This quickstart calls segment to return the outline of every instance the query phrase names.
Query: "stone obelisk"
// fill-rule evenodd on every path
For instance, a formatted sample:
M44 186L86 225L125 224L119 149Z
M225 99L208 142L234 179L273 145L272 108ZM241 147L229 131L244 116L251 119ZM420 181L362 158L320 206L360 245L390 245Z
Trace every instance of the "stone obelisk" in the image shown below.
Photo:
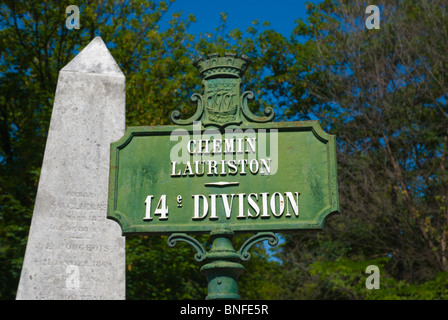
M121 138L125 130L125 77L100 37L96 37L68 64L60 71L47 141L27 246L16 299L103 299L125 299L125 240L117 223L106 219L107 208L110 150L110 143Z

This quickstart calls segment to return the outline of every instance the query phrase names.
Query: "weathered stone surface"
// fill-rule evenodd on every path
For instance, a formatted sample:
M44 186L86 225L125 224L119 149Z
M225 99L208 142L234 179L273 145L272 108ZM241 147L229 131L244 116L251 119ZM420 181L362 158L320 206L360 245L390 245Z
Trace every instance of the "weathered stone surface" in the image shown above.
M125 241L120 228L115 222L106 219L107 209L110 143L121 138L125 129L125 77L111 55L101 38L97 37L60 71L51 121L26 252L16 299L125 299Z

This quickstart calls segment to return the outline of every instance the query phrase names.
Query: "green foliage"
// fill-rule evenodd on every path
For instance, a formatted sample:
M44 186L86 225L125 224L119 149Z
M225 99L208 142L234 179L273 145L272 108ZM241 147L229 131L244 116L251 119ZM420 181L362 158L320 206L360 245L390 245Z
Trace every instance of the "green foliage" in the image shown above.
M150 125L169 124L169 114L176 108L186 117L193 113L195 106L189 103L190 95L201 90L197 72L190 62L199 54L234 52L248 55L254 62L245 76L245 89L255 92L255 100L248 106L257 114L266 106L274 106L277 121L318 119L325 130L338 136L338 169L341 215L329 218L323 232L284 234L284 242L276 251L275 261L259 246L251 249L252 257L240 279L240 294L246 299L447 299L448 184L447 163L448 137L448 61L446 36L448 32L447 8L443 0L391 1L381 7L380 30L366 30L365 0L326 0L318 4L308 4L307 20L298 20L295 29L289 38L269 28L269 23L254 22L248 30L226 30L227 14L223 13L217 29L194 38L187 30L197 19L192 15L172 12L167 29L161 30L160 21L167 15L173 1L91 1L80 4L81 30L68 30L65 26L67 4L56 0L37 3L21 0L0 3L0 282L0 299L14 299L37 188L58 73L94 36L101 35L126 76L127 125ZM165 237L129 237L127 241L127 299L202 299L205 295L205 278L198 272L200 265L193 260L194 251L184 244L168 249ZM365 267L371 264L379 265L381 272L381 290L365 289ZM240 247L242 239L235 237L235 248Z
M398 281L387 273L387 264L391 258L378 258L373 260L363 261L357 261L349 259L338 258L334 261L328 261L320 260L310 265L309 275L321 284L322 296L327 296L333 299L354 299L377 300L425 300L448 299L448 273L441 272L433 279L417 284L410 283L403 280ZM369 273L365 273L366 269L370 265L376 266L380 269L379 277L380 289L367 289L366 284L368 280ZM304 291L316 289L316 282L306 285L312 288L304 287Z
M448 134L448 108L446 96L448 79L445 36L448 32L447 11L442 1L392 1L381 6L381 22L379 30L365 28L365 1L335 1L309 5L307 20L298 22L285 53L292 56L288 71L278 70L275 76L286 80L271 89L287 96L285 110L288 118L317 118L326 130L336 135L338 143L338 170L341 216L328 218L324 232L314 235L298 235L287 237L279 255L284 262L293 262L289 295L311 298L342 298L355 299L407 297L417 299L446 297L446 286L435 288L436 279L442 279L448 271L447 232L448 219L447 202L448 186L446 161ZM386 270L383 289L368 294L364 292L357 261L367 261L390 255ZM324 275L329 270L333 270L332 276L317 277L317 271ZM336 258L331 251L342 249ZM308 279L312 269L315 277ZM307 284L301 290L300 283Z
M282 284L286 280L281 272L281 265L279 261L273 260L266 250L263 244L255 244L250 250L251 257L249 261L243 263L245 270L239 279L238 285L239 293L242 299L253 300L272 300L281 299L283 289ZM245 235L243 234L239 234L233 239L233 243L235 250L239 250L244 241L254 234Z
M30 209L22 206L19 201L10 195L0 195L0 281L2 284L0 287L0 300L14 298L17 287L17 281L20 276L20 271L22 266L31 214Z
M207 294L207 285L206 278L199 271L201 264L194 260L194 251L190 246L179 244L174 248L167 247L167 236L158 237L156 236L146 237L127 237L127 249L126 263L127 267L126 276L127 285L126 294L126 299L135 300L157 299L161 300L168 299L204 299Z

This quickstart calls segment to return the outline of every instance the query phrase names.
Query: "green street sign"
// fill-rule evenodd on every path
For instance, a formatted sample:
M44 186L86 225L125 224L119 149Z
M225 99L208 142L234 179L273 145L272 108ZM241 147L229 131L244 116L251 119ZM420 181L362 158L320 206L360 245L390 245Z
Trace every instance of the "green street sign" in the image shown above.
M181 129L175 126L145 127L130 127L123 138L111 145L111 164L109 210L109 217L118 221L125 234L145 233L210 232L220 223L226 223L232 231L275 231L297 229L322 228L325 217L339 210L338 201L334 137L323 132L316 121L246 125L234 130L228 127L224 132L211 129L197 131L191 126Z
M248 100L254 98L251 92L241 92L241 77L251 62L245 57L238 57L232 53L221 57L212 54L207 60L201 59L194 62L202 77L204 93L192 95L192 100L197 101L197 111L191 118L183 120L178 112L173 112L172 119L175 125L165 126L129 127L121 139L111 144L108 218L115 220L120 224L124 235L162 233L167 234L183 232L188 233L211 232L222 225L236 232L274 231L322 228L325 218L330 214L339 211L336 165L335 137L324 132L317 121L283 122L271 122L274 115L272 109L266 109L264 117L258 117L251 113L248 107Z

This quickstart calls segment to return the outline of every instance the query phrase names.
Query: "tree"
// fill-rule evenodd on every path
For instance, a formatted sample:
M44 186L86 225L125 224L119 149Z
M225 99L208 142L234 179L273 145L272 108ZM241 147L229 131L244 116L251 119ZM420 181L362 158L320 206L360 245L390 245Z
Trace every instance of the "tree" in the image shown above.
M299 21L290 42L286 55L293 55L293 63L283 72L277 75L277 90L289 98L285 103L288 117L319 119L324 128L338 138L338 168L341 216L328 219L325 233L289 236L281 254L286 263L292 263L300 275L296 282L305 281L309 290L305 293L293 285L290 291L312 297L338 297L322 289L328 282L318 284L309 278L310 264L345 259L352 261L368 261L381 257L390 257L384 267L388 275L397 281L418 284L433 280L441 271L447 277L448 179L446 167L447 137L448 133L447 78L446 38L448 31L447 9L443 1L390 1L380 7L381 22L380 29L366 29L365 24L367 3L363 1L325 1L318 5L308 4L308 22Z

